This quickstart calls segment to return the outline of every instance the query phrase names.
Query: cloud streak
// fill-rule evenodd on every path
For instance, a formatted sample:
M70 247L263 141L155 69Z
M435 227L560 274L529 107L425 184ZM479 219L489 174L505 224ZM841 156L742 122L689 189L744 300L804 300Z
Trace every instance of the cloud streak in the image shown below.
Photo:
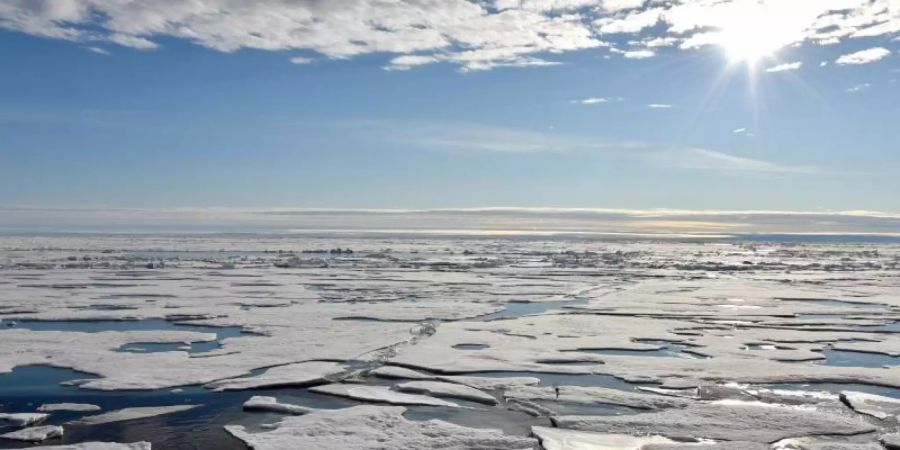
M0 230L7 232L21 230L31 233L36 231L159 232L179 233L196 232L322 233L367 233L475 235L553 235L557 234L644 235L655 237L716 236L723 237L749 235L760 233L861 234L900 236L900 214L869 211L759 211L513 207L442 209L366 209L242 208L170 208L164 209L0 207Z
M878 61L885 58L892 53L887 49L882 47L877 47L842 55L834 61L839 65L856 65L867 64Z
M766 69L766 72L770 73L774 73L799 70L803 64L802 62L794 62L790 63L786 63L777 65Z
M782 174L803 174L807 175L824 173L822 169L810 166L801 166L785 165L763 160L743 157L712 150L696 148L665 151L647 154L647 158L656 165L686 169L722 172L736 172Z

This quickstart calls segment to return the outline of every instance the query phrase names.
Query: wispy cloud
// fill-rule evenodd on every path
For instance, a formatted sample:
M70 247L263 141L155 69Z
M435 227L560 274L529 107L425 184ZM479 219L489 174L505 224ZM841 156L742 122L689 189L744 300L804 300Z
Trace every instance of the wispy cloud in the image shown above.
M669 104L659 103L652 103L647 105L649 108L654 109L669 109L673 108L673 105Z
M712 150L696 148L672 150L649 154L649 159L658 165L687 169L726 172L746 172L784 174L815 174L822 173L821 169L810 166L801 166L785 165L769 161L744 157Z
M95 46L90 46L86 48L90 52L106 56L107 56L111 55L109 51L103 48Z
M842 55L834 61L839 65L855 65L866 64L881 60L890 55L891 51L882 47L877 47Z
M851 93L855 93L860 92L866 90L871 87L871 83L862 83L853 86L847 89L846 88L846 92Z
M573 100L572 103L578 103L584 105L596 105L610 102L613 99L606 97L590 97L580 100Z
M797 70L801 68L803 64L802 62L793 62L791 63L785 63L774 66L766 69L766 72L771 73L784 72L789 71L793 71Z
M293 64L301 65L308 64L315 62L315 59L308 57L301 56L297 56L289 59L289 61Z
M612 141L589 137L546 131L463 123L450 123L408 122L404 123L384 122L373 122L364 126L370 130L377 133L380 138L393 142L416 146L425 149L466 152L485 152L518 153L581 151L590 150L618 150L644 148L645 144L633 141Z

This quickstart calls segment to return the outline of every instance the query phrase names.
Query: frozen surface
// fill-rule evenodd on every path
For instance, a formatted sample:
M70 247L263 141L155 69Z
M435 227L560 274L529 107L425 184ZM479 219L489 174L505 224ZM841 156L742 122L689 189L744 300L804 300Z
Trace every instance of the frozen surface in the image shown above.
M73 403L57 403L53 404L45 404L38 407L38 411L44 412L65 411L88 412L93 412L102 410L99 406L91 404Z
M101 425L124 421L140 419L185 411L198 407L197 405L176 405L174 406L144 407L127 408L96 415L88 416L73 422L72 425Z
M310 413L311 409L296 405L279 403L275 397L265 396L254 396L243 403L243 409L246 411L269 412L294 415L300 415Z
M451 435L482 436L483 427L503 430L488 437L533 445L531 430L543 430L545 445L579 449L601 438L625 448L702 450L761 449L786 436L785 449L867 449L895 431L900 387L900 245L887 243L598 240L579 237L549 239L399 236L265 236L261 235L155 236L56 235L52 236L0 236L0 402L1 434L39 425L56 426L75 422L58 442L153 440L162 449L173 442L212 438L219 449L240 450L243 444L224 433L223 426L246 440L289 441L300 448L321 448L344 426L346 443L365 446L374 435L386 448L415 448L416 428L434 427L450 448L472 442ZM135 409L206 404L168 416L131 415ZM635 434L663 439L710 438L719 442L642 443ZM39 424L23 417L50 412ZM344 415L363 407L356 424ZM315 437L295 435L290 430L315 430ZM0 438L0 449L22 444ZM195 425L207 433L193 437Z
M15 427L26 427L44 422L47 418L49 414L39 413L0 413L0 423L7 423Z
M686 439L717 439L733 441L774 442L788 438L815 435L852 435L874 431L876 427L858 418L793 407L737 402L696 405L683 409L623 416L559 416L554 421L559 427L590 431L639 435L659 434L669 438Z
M886 419L892 417L896 417L900 412L900 399L865 393L861 392L846 391L841 393L841 400L848 404L851 408L860 413L870 415L879 419Z
M444 382L432 381L411 381L396 385L396 390L403 392L461 399L492 405L497 404L497 399L490 395L480 390L464 385Z
M51 425L45 425L47 426L42 426L26 428L12 432L0 434L0 438L32 442L40 442L52 438L62 437L64 432L63 427Z
M93 442L83 443L70 445L48 446L28 447L32 450L151 450L151 444L147 442L141 442L125 444L121 443Z
M441 406L448 407L458 407L456 403L451 402L424 395L401 393L382 386L372 386L349 384L330 384L332 385L319 386L309 389L312 392L350 398L356 400L391 404L396 405Z
M330 376L342 373L346 369L341 364L330 362L306 362L276 367L268 369L261 375L229 379L210 383L208 387L218 390L235 390L284 387L301 387L323 382Z
M660 436L636 436L617 434L596 433L545 427L533 427L532 432L540 441L541 446L546 450L584 450L593 449L616 450L640 450L650 445L657 444L675 444L677 442Z
M226 428L229 432L256 450L279 450L293 448L361 450L372 450L390 448L418 450L430 450L434 449L451 450L489 449L496 450L533 450L536 442L531 438L508 436L496 430L466 428L440 421L413 422L405 419L402 415L405 409L401 407L360 406L351 408L318 412L303 416L286 418L273 432L248 433L241 427L234 426Z

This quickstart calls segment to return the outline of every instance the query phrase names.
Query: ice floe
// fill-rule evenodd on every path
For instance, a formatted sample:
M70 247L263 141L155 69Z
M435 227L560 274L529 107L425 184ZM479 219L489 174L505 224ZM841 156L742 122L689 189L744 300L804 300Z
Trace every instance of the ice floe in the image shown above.
M190 410L198 407L200 405L176 405L172 406L144 407L133 407L110 411L106 413L89 416L76 420L70 423L72 425L100 425L118 422L140 419L181 412Z
M62 437L64 432L63 428L61 426L49 425L43 426L25 428L12 432L0 434L0 438L23 441L34 442L40 442L48 439Z
M275 397L267 396L254 396L243 403L243 410L248 411L271 412L294 415L300 415L309 413L313 411L312 409L297 405L279 403Z
M554 418L554 423L562 428L611 433L638 434L657 434L674 439L714 439L771 443L787 438L814 435L852 435L874 431L876 427L860 419L806 409L753 403L734 402L727 404L714 403L693 405L686 408L622 416L560 416Z
M425 394L433 396L454 398L492 405L497 404L496 398L480 390L465 385L435 381L411 381L398 384L394 387L397 391L418 394Z
M311 392L349 398L357 400L400 405L440 406L447 407L458 407L458 404L425 395L400 393L383 386L373 386L350 384L331 384L310 388Z
M350 408L317 412L303 416L285 418L274 431L251 433L241 426L227 426L226 430L255 450L280 450L292 448L362 450L379 450L387 448L461 450L481 449L502 450L533 450L536 443L534 439L506 435L497 430L467 428L437 420L418 422L409 421L403 417L404 407L357 406Z

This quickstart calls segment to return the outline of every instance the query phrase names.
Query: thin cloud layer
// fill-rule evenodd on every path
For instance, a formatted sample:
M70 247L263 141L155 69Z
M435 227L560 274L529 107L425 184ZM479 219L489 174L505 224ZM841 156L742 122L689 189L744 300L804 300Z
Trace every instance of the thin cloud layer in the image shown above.
M373 53L394 54L387 68L397 71L442 62L458 65L464 72L497 68L558 65L557 54L604 46L626 58L652 58L664 48L688 50L710 45L726 46L739 38L755 37L755 44L768 51L803 42L830 44L849 39L882 36L900 31L900 21L893 20L889 0L671 0L339 0L210 0L186 2L181 0L0 0L0 27L37 36L67 40L93 46L104 43L144 50L157 49L162 38L179 38L225 53L247 48L274 51L307 50L335 60ZM860 55L842 57L837 63L858 64L884 58L884 48Z
M762 233L831 234L866 234L900 236L900 215L873 211L730 211L708 210L562 208L519 207L450 209L306 209L172 208L168 209L0 207L0 232L107 232L111 231L184 233L195 232L340 233L441 234L452 235L553 235L558 234L647 235L657 237L707 236L726 237ZM56 224L51 228L45 228L48 223Z

